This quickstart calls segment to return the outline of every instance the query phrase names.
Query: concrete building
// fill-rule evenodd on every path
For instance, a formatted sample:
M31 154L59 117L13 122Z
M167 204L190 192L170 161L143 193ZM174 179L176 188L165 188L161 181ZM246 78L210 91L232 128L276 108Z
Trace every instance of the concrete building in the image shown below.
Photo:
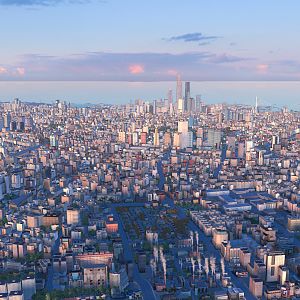
M229 241L228 240L228 232L226 230L222 229L217 229L213 230L213 235L212 242L217 249L220 249L223 242Z
M256 298L261 298L263 294L263 280L257 277L251 276L250 275L249 284L249 289L253 296L258 297Z
M103 264L98 264L100 265L91 265L89 266L87 265L83 267L83 274L84 286L87 287L96 287L103 286L103 287L107 286L108 282L107 266Z
M111 289L112 288L117 288L119 292L123 292L129 284L127 273L125 268L121 268L120 271L116 272L111 271L109 274L109 280Z
M264 262L266 266L266 282L272 282L279 281L280 277L280 267L281 267L285 265L285 255L283 252L277 251L272 251L274 252L269 252L264 255Z
M67 224L70 225L78 225L80 222L80 211L78 209L70 208L68 209L67 210Z

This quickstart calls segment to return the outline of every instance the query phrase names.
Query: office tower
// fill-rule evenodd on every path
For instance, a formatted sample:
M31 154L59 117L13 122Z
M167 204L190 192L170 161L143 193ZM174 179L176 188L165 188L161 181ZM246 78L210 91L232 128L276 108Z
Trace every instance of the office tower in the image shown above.
M172 89L169 89L168 91L168 95L167 99L168 97L168 101L169 107L172 102L173 104L173 93Z
M56 136L57 135L51 134L49 140L50 138L50 147L58 147L58 140Z
M245 141L246 151L247 152L248 152L252 151L253 147L254 147L253 142L252 140L247 140L249 141Z
M255 104L255 113L258 113L258 98L256 95Z
M19 110L21 103L21 101L17 98L16 97L13 101L12 106L13 111L15 111L15 112Z
M175 111L174 104L172 103L170 103L169 110L170 114L173 114Z
M22 184L22 178L20 173L15 173L11 175L11 184L12 188L16 189L20 189Z
M182 83L180 75L178 73L177 77L177 81L176 94L176 101L179 101L177 100L182 99Z
M201 112L201 105L202 107L201 103L202 105L201 99L201 95L196 95L195 104L195 108L196 112Z
M154 137L154 146L157 147L159 146L159 137L158 128L155 128Z
M196 134L196 147L198 147L198 148L202 147L203 143L203 128L198 128Z
M0 131L3 129L4 125L4 121L3 117L0 117Z
M202 147L203 143L203 138L201 137L196 137L196 147L198 148Z
M251 124L251 115L248 111L245 115L245 122L248 123L248 126L250 122Z
M147 142L147 132L142 132L141 135L141 139L140 137L141 143L142 144L146 144Z
M126 141L126 133L124 131L120 131L118 134L118 141L121 142L125 143Z
M68 208L70 209L67 209L67 224L70 225L78 225L80 222L80 211L76 209L72 208Z
M178 132L174 132L173 137L173 146L175 147L179 147L180 145L180 134Z
M245 156L245 142L239 142L238 145L238 158L244 158Z
M190 82L185 82L185 99L189 99L190 97Z
M259 151L258 154L258 165L262 166L264 163L264 158L263 151Z
M207 132L207 145L214 148L218 148L220 147L221 139L221 132L220 130L208 129Z
M164 137L164 145L166 146L170 146L172 143L171 137L171 133L169 132L165 132Z
M190 147L193 147L193 133L192 131L189 131L181 133L180 138L180 148L183 149Z
M228 149L233 150L235 150L236 138L236 136L234 135L228 135L227 138L227 145Z
M17 125L16 121L12 121L11 123L10 121L10 127L9 125L10 131L16 131L17 127Z
M128 144L132 145L132 132L131 134L130 132L126 134L127 142Z
M157 100L154 100L153 103L153 114L156 114L157 112Z
M142 132L144 132L148 134L149 132L149 127L147 126L143 126L142 128Z
M185 82L185 96L184 101L185 99L184 111L187 111L188 106L188 102L190 98L190 82Z
M179 98L177 103L178 105L177 104L177 109L178 113L183 113L184 111L184 100L181 98Z
M223 113L221 112L219 112L218 115L218 123L221 124L223 123L224 117Z
M133 145L137 145L138 143L138 139L139 141L138 137L138 133L136 131L132 133L132 143Z
M193 103L193 98L188 98L186 102L186 112L190 112L189 113L192 111Z
M7 113L4 117L4 127L8 129L10 126L11 121L11 117L10 113Z
M279 136L273 135L272 138L272 150L276 149L274 148L276 147L274 146L279 144L279 139L280 141Z
M188 121L178 121L178 132L180 133L184 133L188 132L188 126L189 128L188 123Z

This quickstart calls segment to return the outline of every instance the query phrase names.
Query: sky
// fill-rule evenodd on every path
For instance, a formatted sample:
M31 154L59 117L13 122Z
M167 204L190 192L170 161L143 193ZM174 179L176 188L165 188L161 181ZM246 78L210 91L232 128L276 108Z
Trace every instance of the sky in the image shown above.
M269 81L300 81L300 20L299 16L300 0L225 0L98 0L0 0L0 81L134 81L138 82L159 81L170 81L175 79L177 74L181 74L182 80L201 81L234 81L238 80Z

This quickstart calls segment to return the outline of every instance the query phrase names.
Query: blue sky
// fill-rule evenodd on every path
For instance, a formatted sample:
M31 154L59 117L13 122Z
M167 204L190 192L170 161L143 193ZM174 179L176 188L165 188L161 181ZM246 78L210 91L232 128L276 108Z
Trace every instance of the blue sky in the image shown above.
M184 80L300 80L300 19L298 15L300 10L300 0L249 0L245 1L235 0L184 0L34 0L0 0L0 80L99 80L122 81L150 81L173 80L179 72Z

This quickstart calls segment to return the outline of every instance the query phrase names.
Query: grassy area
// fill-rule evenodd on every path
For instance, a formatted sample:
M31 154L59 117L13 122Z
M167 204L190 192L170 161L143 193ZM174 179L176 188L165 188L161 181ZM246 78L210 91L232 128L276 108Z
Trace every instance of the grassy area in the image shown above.
M57 290L51 291L53 292L40 291L35 294L32 298L32 300L59 300L73 297L77 297L82 296L80 297L95 296L99 296L103 294L107 294L109 292L106 288L102 287L96 288L81 288L77 287L79 288L72 288L66 289L63 291Z
M129 211L128 207L117 207L116 210L118 213L124 213Z
M173 218L172 221L175 228L175 233L178 234L187 234L188 230L187 229L187 225L189 221L189 219L187 218L181 219L177 218Z
M27 272L21 272L13 271L2 273L0 273L0 281L5 281L5 282L13 280L20 280L26 276L30 275L34 275L34 272L32 272L28 270Z

